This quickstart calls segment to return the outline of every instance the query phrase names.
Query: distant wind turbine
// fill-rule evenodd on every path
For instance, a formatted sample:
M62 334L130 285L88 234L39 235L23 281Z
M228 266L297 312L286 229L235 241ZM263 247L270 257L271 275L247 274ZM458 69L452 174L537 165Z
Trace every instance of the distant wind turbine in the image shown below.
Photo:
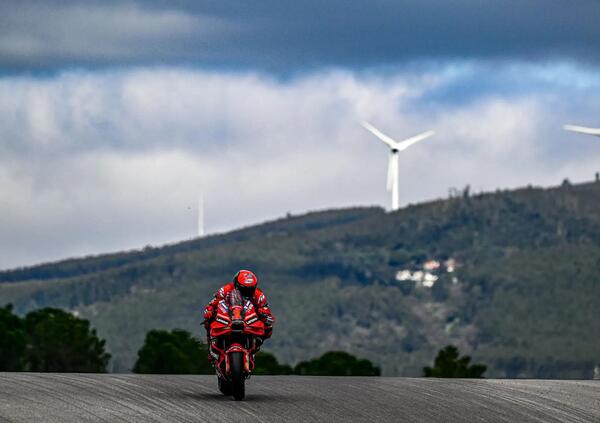
M565 125L563 128L568 131L570 131L584 134L596 136L600 137L600 128L591 128L572 125Z
M198 237L202 237L205 235L204 220L204 199L203 195L199 195L198 206Z
M392 210L399 210L399 153L414 144L434 135L434 131L428 131L402 141L398 142L383 133L366 121L364 121L360 124L366 129L372 133L390 148L390 155L388 164L387 185L387 190L392 193Z

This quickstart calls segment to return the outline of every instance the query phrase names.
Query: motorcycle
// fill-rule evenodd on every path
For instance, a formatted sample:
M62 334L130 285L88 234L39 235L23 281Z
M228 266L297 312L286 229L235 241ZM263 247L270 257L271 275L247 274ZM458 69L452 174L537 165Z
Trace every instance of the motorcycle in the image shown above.
M254 367L254 355L258 350L262 342L262 337L265 333L265 325L260 319L254 306L251 301L244 299L238 291L234 290L230 294L228 298L219 302L216 315L210 326L210 335L211 339L210 352L214 359L219 389L224 395L232 395L235 400L242 400L245 395L245 380L249 378Z

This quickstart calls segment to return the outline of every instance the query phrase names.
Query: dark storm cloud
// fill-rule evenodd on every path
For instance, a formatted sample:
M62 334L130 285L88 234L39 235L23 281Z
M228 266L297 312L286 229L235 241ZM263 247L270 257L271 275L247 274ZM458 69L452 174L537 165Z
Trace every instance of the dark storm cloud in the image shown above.
M307 0L300 2L273 0L246 0L242 1L209 1L129 2L3 1L0 6L0 67L6 71L57 69L68 66L125 65L160 64L214 66L276 70L297 70L325 66L349 66L353 67L394 64L415 60L480 59L569 59L597 63L600 59L600 2L596 0L567 1L563 0L471 0L443 1L419 0L387 1Z

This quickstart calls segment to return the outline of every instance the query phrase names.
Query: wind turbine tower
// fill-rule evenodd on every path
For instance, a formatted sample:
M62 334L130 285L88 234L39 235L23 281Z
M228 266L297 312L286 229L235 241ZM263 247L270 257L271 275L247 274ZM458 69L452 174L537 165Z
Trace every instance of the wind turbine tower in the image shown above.
M398 210L400 206L399 199L399 153L414 144L434 135L434 131L431 130L399 142L384 134L365 120L360 124L383 142L390 148L390 154L388 164L387 185L387 189L392 195L392 211Z
M568 131L591 135L600 137L600 128L594 128L584 127L572 125L564 125L564 129Z
M199 195L198 206L198 237L202 237L205 235L204 220L204 199L203 195Z

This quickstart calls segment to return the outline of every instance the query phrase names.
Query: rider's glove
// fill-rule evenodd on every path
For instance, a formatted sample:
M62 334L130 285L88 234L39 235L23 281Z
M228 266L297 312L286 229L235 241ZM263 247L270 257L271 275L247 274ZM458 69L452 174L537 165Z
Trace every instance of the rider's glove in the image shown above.
M273 326L275 320L270 311L267 305L258 309L258 313L261 319L267 327L269 327Z
M213 310L212 306L207 306L204 311L204 318L205 322L207 322L211 320L213 316Z
M267 327L272 327L274 323L274 320L272 316L268 315L264 317L266 318L265 319L264 322Z

